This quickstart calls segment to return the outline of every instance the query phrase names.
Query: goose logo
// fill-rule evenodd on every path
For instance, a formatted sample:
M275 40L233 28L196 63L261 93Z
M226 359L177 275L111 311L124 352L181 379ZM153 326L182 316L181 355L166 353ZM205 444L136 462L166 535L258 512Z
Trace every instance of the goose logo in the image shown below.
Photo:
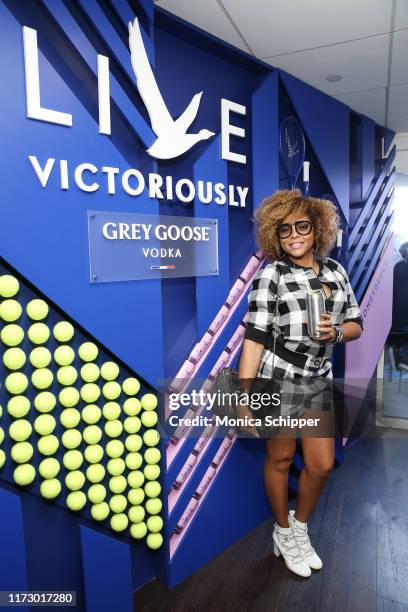
M197 133L189 133L188 130L196 117L199 107L203 91L195 94L187 107L175 121L171 116L161 94L151 67L143 42L137 17L133 22L129 22L129 44L132 67L136 77L136 82L138 90L149 115L151 126L157 138L147 152L150 156L160 159L170 159L178 157L189 150L199 141L211 138L215 133L206 129L202 129Z

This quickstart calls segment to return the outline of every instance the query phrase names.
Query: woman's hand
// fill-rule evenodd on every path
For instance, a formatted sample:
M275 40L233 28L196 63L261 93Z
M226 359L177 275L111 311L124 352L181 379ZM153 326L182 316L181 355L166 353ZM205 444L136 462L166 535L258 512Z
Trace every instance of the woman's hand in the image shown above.
M237 418L241 418L254 419L253 415L249 409L247 405L242 404L238 404L236 407ZM246 426L240 426L241 429L246 432L251 434L253 436L258 438L260 437L257 430L255 426L249 424Z
M332 326L330 314L321 314L320 324L317 325L317 328L321 334L316 340L324 342L332 342L335 340L336 334L334 327Z

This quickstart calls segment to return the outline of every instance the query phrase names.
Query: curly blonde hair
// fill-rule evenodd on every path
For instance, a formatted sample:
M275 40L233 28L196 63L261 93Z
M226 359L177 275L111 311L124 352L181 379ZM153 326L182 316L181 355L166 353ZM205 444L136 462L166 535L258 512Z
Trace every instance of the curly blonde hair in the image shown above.
M340 220L336 207L331 201L312 197L305 197L298 188L294 190L281 190L264 199L255 212L255 220L257 224L257 241L260 248L269 259L274 260L279 259L282 251L277 231L278 225L290 214L296 212L306 212L310 217L314 227L314 234L316 245L316 255L323 257L327 256L333 247L335 242Z

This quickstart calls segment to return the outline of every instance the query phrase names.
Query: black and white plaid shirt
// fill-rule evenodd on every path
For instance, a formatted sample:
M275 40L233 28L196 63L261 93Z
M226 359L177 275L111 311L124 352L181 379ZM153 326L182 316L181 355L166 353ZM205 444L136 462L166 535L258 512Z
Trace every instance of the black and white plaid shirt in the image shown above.
M331 296L326 298L326 312L330 314L332 324L354 321L363 327L362 317L345 269L335 260L327 257L318 259L320 270L318 276L313 269L296 265L285 255L281 260L269 263L257 273L248 297L249 308L245 319L247 327L244 337L264 345L257 376L271 379L272 375L292 378L318 376L332 376L331 369L332 343L314 341L308 334L305 294L311 289L320 289L324 282L331 290ZM275 312L278 277L279 279L279 291L277 320L275 321ZM277 333L275 359L273 355L273 333Z

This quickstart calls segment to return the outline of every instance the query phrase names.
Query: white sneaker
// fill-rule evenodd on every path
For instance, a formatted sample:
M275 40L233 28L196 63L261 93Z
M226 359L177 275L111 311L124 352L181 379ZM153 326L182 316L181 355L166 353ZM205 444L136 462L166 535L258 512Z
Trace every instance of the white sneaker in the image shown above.
M308 533L307 523L300 522L294 517L295 512L294 510L290 510L288 519L293 531L295 539L301 554L306 564L311 568L317 570L321 569L323 565L322 561L315 551L311 544Z
M274 553L277 557L282 556L288 569L298 575L304 577L309 577L311 574L311 570L307 563L304 560L297 545L292 527L284 528L275 523L273 534L274 548Z

